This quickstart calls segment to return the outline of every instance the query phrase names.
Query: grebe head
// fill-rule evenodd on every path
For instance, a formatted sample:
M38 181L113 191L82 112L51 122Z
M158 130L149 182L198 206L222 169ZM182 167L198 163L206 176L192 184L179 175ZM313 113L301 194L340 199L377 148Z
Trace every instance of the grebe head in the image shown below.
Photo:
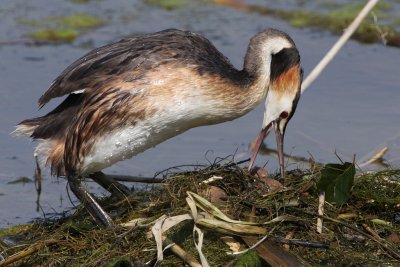
M300 96L302 77L303 73L300 64L300 58L299 53L294 43L290 37L284 33L274 30L272 37L268 42L271 55L270 74L265 105L264 117L261 130L257 138L250 161L249 170L252 168L259 149L262 145L263 141L270 131L274 129L276 137L278 156L280 167L281 177L284 173L283 143L285 131L287 124L294 114Z

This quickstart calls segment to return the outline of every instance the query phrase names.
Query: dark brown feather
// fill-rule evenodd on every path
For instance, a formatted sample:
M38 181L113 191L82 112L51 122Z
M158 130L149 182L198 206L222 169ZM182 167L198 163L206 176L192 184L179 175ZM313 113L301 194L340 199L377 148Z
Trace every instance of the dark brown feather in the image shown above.
M32 134L31 133L31 138L36 139L60 138L64 138L66 130L68 129L70 123L73 119L79 107L83 100L83 94L71 94L58 106L52 111L46 115L41 117L25 120L18 124L21 125L29 125L36 126Z

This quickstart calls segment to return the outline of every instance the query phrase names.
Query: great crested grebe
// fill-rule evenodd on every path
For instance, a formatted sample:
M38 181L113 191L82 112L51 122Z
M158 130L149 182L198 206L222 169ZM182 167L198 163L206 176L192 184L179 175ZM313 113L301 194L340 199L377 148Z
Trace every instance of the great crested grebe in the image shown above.
M16 133L26 135L40 141L34 153L50 167L53 175L66 175L71 189L81 202L86 204L88 211L103 225L112 227L112 220L82 185L81 180L119 161L129 158L189 129L195 127L219 123L235 119L247 113L254 108L266 97L263 123L249 165L250 169L264 139L271 129L275 130L278 149L281 175L284 175L283 141L286 125L294 113L299 99L302 76L299 53L293 41L286 33L273 29L267 29L256 34L250 41L244 61L243 70L238 70L205 37L192 32L170 29L159 32L133 36L111 44L95 49L73 63L54 80L50 87L39 99L39 107L43 106L53 98L67 95L64 101L51 112L42 117L24 120L17 125Z

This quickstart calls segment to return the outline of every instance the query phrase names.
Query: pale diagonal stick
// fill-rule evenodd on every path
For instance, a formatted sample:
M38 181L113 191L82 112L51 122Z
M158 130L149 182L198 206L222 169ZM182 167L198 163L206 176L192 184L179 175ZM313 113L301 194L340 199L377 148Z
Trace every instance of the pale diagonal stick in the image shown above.
M306 78L302 84L301 93L303 93L312 83L319 75L322 71L333 58L355 31L364 19L379 0L369 0L368 2L350 25L344 32L343 34L330 50L328 52L325 56L311 72Z

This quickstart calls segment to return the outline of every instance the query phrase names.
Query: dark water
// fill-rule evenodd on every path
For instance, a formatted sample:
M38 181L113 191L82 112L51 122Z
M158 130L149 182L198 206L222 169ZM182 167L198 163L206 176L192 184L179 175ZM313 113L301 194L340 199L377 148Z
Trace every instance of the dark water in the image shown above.
M26 118L44 114L59 102L54 101L38 112L36 101L57 75L73 61L93 48L118 39L132 33L156 31L172 27L200 32L207 36L239 69L250 37L260 30L271 26L287 32L293 37L301 53L304 70L306 76L338 38L329 33L291 27L285 22L269 17L261 16L223 7L196 2L183 9L169 11L146 5L141 1L96 1L86 4L77 4L66 2L13 0L0 2L0 41L17 39L33 29L17 22L23 19L37 19L47 16L63 15L78 12L84 12L105 17L106 25L85 34L71 44L34 46L18 45L0 45L0 227L25 222L37 217L43 217L42 212L36 212L35 200L36 196L34 184L7 184L21 176L32 178L34 170L33 149L35 144L24 138L17 138L10 135L16 123ZM312 155L317 162L338 162L334 150L344 160L351 160L355 153L358 159L367 158L372 152L385 146L390 147L385 159L393 166L400 166L400 73L398 69L400 50L377 45L365 45L350 41L317 80L302 97L295 115L288 127L285 147L286 153L308 157ZM218 125L193 129L131 159L109 168L106 172L151 176L156 172L175 165L204 163L236 153L236 160L246 159L249 142L256 136L261 125L263 104L255 110L238 120ZM67 193L65 181L45 175L41 203L44 213L61 212L71 206ZM277 170L276 159L264 156L258 158L258 165L268 161L266 168L272 172ZM275 139L270 137L267 142L273 148ZM94 191L98 186L89 184ZM296 163L289 167L298 167Z

